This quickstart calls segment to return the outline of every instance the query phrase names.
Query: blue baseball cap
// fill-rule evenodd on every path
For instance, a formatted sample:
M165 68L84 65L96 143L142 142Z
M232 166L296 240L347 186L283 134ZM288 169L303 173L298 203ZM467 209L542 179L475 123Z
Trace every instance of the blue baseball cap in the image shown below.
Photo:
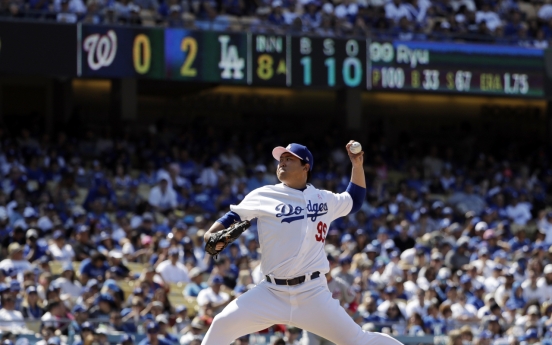
M534 339L538 339L538 333L536 329L534 328L530 328L532 329L528 329L523 337L524 340Z
M147 327L147 333L150 334L158 333L159 332L159 328L158 324L154 322L150 322Z
M488 330L484 330L484 331L480 333L479 338L482 339L491 339L492 337L492 333Z
M99 241L101 241L113 238L111 236L111 235L106 232L101 232L99 237Z
M222 276L218 275L217 275L213 277L212 282L214 284L223 284L224 281Z
M119 343L132 342L134 341L133 337L131 335L127 334L123 334L123 336L122 334L119 340Z
M95 330L93 326L90 322L86 321L83 324L82 322L81 329L83 330L87 329L93 331L94 333L94 329Z
M467 275L465 274L461 276L460 281L461 284L465 284L471 282L471 278Z
M21 284L16 280L12 280L10 283L10 291L20 291L21 289Z
M395 287L389 286L385 288L384 292L388 294L392 294L396 293L396 291Z
M56 337L52 337L48 339L47 344L50 345L60 345L61 343L61 341L59 337L55 336Z
M278 161L280 160L280 156L284 153L287 152L291 154L304 161L310 165L310 170L312 171L314 162L313 157L311 153L306 146L299 144L295 143L291 143L285 148L281 146L274 148L272 152L273 157Z
M348 234L344 234L341 239L342 244L344 242L348 242L353 241L353 239L352 235Z
M89 227L85 225L80 225L77 230L77 233L84 233L89 231Z
M34 286L29 286L28 288L27 286L26 293L26 294L37 293L37 288Z
M53 234L52 238L55 240L55 239L59 239L64 237L64 233L60 230L56 230Z
M83 306L85 305L79 304L78 304L73 307L72 311L73 315L75 313L85 312L87 309Z
M176 307L175 310L177 314L183 312L183 311L187 311L187 307L184 305L180 305Z
M349 257L345 257L341 258L339 262L340 264L341 265L346 264L350 264L352 263L352 259Z
M66 262L62 267L62 272L67 271L74 271L74 268L72 263L70 262Z
M104 301L109 303L113 303L114 301L113 297L110 295L106 293L102 293L98 298L98 302Z

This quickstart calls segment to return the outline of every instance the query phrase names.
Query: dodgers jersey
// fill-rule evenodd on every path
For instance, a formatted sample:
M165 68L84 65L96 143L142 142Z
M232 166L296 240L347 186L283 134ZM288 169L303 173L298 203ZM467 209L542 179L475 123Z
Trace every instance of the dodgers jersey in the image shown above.
M335 219L347 215L352 209L353 203L351 195L347 192L338 194L316 188L309 184L304 191L297 190L280 183L259 188L249 193L239 205L231 205L229 209L239 215L242 220L256 218L260 244L262 252L261 263L261 271L266 275L274 275L274 277L288 279L318 271L325 275L329 270L329 264L324 250L325 240L330 223Z

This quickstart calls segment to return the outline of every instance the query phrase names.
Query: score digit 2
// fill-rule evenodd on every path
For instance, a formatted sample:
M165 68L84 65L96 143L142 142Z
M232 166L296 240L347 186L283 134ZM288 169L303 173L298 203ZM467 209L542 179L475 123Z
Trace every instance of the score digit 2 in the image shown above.
M185 58L180 71L181 76L186 77L195 77L197 74L197 70L194 68L192 66L197 54L198 49L197 40L193 37L189 36L182 39L181 44L181 51L185 54Z

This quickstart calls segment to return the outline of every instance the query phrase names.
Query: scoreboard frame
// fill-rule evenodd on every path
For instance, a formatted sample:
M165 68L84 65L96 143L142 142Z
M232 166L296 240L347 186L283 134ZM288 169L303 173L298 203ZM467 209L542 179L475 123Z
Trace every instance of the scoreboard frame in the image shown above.
M78 24L78 77L131 77L255 86L324 89L357 88L368 91L441 93L536 98L546 98L550 83L545 73L545 54L543 50L522 47L421 41L378 40L367 38L322 37L310 35L249 33L199 31L180 28L136 28ZM91 52L90 36L97 40L95 51ZM97 66L89 65L93 59Z

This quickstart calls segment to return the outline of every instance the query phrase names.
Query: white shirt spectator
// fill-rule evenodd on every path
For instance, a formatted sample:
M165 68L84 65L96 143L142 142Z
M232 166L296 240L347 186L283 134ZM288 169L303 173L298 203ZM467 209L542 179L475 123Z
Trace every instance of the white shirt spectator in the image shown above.
M0 311L0 328L9 329L15 328L16 329L25 329L26 327L22 313L16 310L9 310L2 308Z
M168 187L164 193L162 191L160 186L154 186L150 191L148 200L149 204L162 210L173 208L177 207L177 194L173 189Z
M5 259L0 262L0 269L5 270L3 271L13 272L14 275L24 272L24 271L32 269L32 266L28 261L24 260L19 260Z
M385 315L387 312L389 308L389 304L391 304L391 301L384 301L378 306L377 310L381 315ZM405 303L401 301L395 300L394 302L396 303L399 309L403 315L406 315L406 305Z
M82 0L70 0L69 3L69 11L72 13L86 13L87 8L86 6ZM61 8L62 0L54 0L54 11L59 12L61 11ZM61 161L58 157L58 163L62 167L66 166L65 165L65 161L64 159L60 157ZM49 166L50 161L50 157L47 157L45 160L46 165Z
M219 294L215 294L211 287L210 287L200 291L197 297L197 302L199 306L204 306L209 303L218 304L224 303L225 302L229 300L230 296L226 293L221 291Z
M406 281L403 283L404 289L404 291L409 298L417 293L419 289L418 285L416 283L409 280L410 281Z
M547 21L552 18L552 4L545 4L539 9L538 13L538 17L543 20Z
M61 294L64 295L68 295L72 297L74 299L78 298L82 293L82 285L76 280L73 282L63 277L60 277L55 281L58 286L60 286Z
M430 302L428 301L424 301L424 307L420 306L420 302L418 298L415 297L415 299L408 302L405 309L406 313L406 317L409 318L415 313L417 313L424 317L427 315L427 309L430 304Z
M391 19L397 22L403 17L407 17L409 21L413 19L410 12L407 7L403 4L402 3L397 6L394 2L389 2L389 3L385 5L385 12L386 18Z
M229 150L229 151L222 153L219 158L222 164L228 165L232 167L232 170L237 171L238 171L244 168L244 164L241 158L232 151L234 150Z
M500 286L501 282L499 280L492 276L489 276L486 280L485 278L485 283L486 291L493 292L491 291L496 291L496 289Z
M549 45L547 40L534 40L533 42L533 46L536 48L540 49L544 49L548 48Z
M551 300L552 298L552 285L547 285L545 277L542 277L538 279L537 283L537 287L539 287L540 301L544 301Z
M522 294L523 298L528 302L532 300L538 300L542 303L544 300L541 299L541 288L538 287L538 285L533 289L531 286L531 281L528 279L523 282L521 286L523 291Z
M552 244L552 223L550 223L546 217L539 220L538 225L539 231L542 231L545 235L545 237L544 242L548 244Z
M381 279L385 282L389 282L392 277L394 277L401 276L403 272L402 271L400 267L394 262L393 263L392 261L387 264L385 269L381 276Z
M53 227L53 223L47 216L43 216L38 220L37 225L38 227L45 232L46 232L52 229Z
M486 305L482 307L477 311L477 316L479 319L483 319L486 316L491 314L490 312L490 308Z
M56 17L56 21L58 22L65 23L76 23L78 19L77 15L74 13L58 13Z
M220 170L216 170L211 167L210 167L203 169L200 176L200 180L203 184L205 186L209 187L213 187L218 185L219 178L221 177L222 173Z
M497 288L495 294L494 293L495 300L499 306L503 307L505 303L505 298L510 296L511 290L511 288L508 288L503 284Z
M467 304L462 305L461 303L454 303L451 307L452 314L452 318L457 319L463 316L471 317L475 317L477 313L477 310L473 305Z
M479 259L472 262L472 265L476 267L477 271L479 272L486 278L491 276L494 268L494 262L490 260L486 260L484 261L480 259ZM488 292L491 290L485 290Z
M295 12L284 10L282 14L284 21L287 25L291 25L293 22L298 16L299 15Z
M187 268L182 263L178 262L174 265L172 264L170 260L165 260L158 265L156 271L162 276L164 281L168 283L177 283L182 282L187 283L190 281Z
M112 239L117 243L123 238L124 238L127 236L125 231L120 227L113 231L112 235Z
M63 247L59 248L55 243L51 243L53 244L49 245L49 250L52 255L53 259L56 261L72 261L75 256L74 250L73 249L71 245L67 244L63 245Z
M458 11L461 6L466 6L467 9L472 12L476 11L477 9L473 0L451 0L450 4L451 4L455 12Z
M343 18L348 16L349 15L355 16L358 12L358 6L356 3L344 4L342 3L335 8L335 14L337 18Z
M487 27L490 31L494 32L494 31L497 27L501 26L501 21L499 16L497 13L490 11L477 11L476 14L476 21L478 24L483 21L485 21Z
M530 206L526 204L522 203L518 203L515 205L509 205L506 209L507 216L513 220L515 224L522 225L526 225L531 218Z

